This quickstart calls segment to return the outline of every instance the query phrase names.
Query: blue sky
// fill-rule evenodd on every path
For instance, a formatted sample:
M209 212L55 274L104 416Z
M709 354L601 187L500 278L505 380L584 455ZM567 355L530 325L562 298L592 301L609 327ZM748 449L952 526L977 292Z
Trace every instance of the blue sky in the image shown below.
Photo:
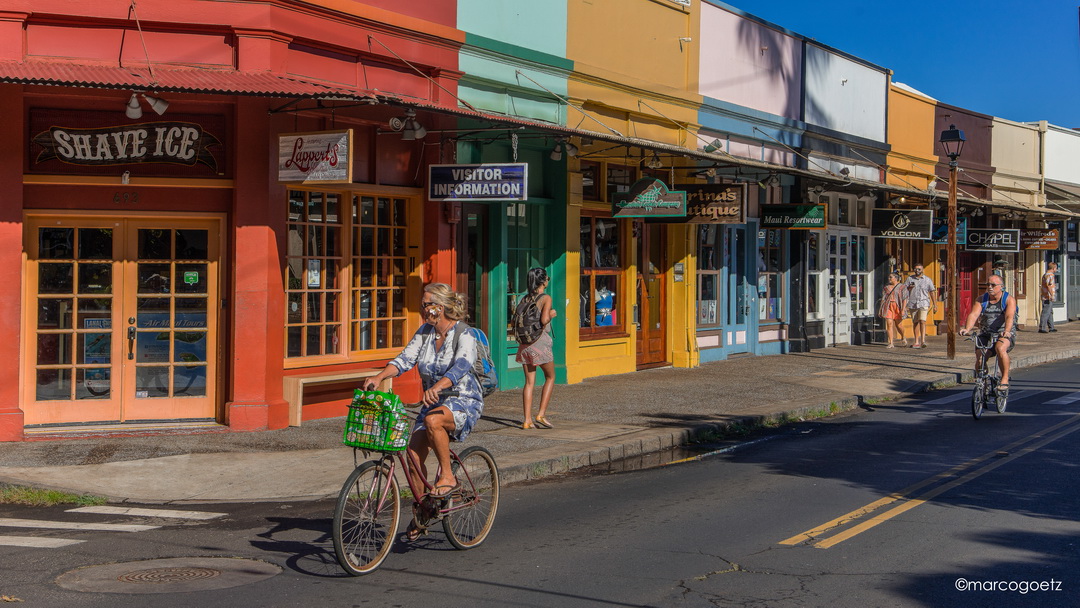
M725 0L728 4L787 29L893 71L893 78L945 103L1018 122L1045 120L1062 127L1080 127L1080 38L1078 24L1080 0L914 0L904 3L869 0Z

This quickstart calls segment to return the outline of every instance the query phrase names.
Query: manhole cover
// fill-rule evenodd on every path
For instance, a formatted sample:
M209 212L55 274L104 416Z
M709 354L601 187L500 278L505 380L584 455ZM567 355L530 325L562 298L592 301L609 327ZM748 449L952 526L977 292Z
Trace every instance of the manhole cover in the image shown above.
M281 568L272 564L256 560L238 558L195 558L160 559L83 567L63 574L56 579L56 583L64 588L79 591L141 594L187 592L220 589L239 586L267 579L281 572Z

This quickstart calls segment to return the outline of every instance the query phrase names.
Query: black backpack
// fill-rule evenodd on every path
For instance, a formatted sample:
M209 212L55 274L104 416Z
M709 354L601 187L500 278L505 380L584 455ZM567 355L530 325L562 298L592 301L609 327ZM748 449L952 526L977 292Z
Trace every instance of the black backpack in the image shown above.
M512 319L512 328L517 341L522 345L532 344L540 338L544 330L544 325L541 319L542 309L537 304L538 296L532 296L526 295L519 301Z

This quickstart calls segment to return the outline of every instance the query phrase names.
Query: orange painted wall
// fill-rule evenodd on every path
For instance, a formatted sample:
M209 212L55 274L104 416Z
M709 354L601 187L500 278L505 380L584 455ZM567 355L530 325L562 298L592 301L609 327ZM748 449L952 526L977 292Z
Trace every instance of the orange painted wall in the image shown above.
M0 441L17 441L23 438L23 415L20 406L20 341L16 338L21 334L22 264L22 189L14 186L21 183L25 147L18 145L0 146L0 184L4 185L0 205L0 285L5 286L0 291L0 334L6 338L0 341L0 360L6 363L0 367ZM0 116L6 117L0 124L0 139L9 142L21 142L23 138L22 100L19 94L0 94ZM7 90L22 88L8 85Z
M890 87L888 102L888 142L892 148L888 156L889 171L886 175L887 183L908 188L925 189L934 175L934 170L938 161L934 148L935 143L934 122L935 103L932 99L900 88L893 83Z

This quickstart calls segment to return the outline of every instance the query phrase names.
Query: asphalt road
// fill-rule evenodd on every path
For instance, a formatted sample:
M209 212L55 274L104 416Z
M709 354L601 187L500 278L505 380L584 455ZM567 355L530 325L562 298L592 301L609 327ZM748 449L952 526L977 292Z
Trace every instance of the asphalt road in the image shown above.
M483 546L468 552L455 551L438 531L414 544L399 543L380 571L362 578L347 577L337 568L329 535L332 502L181 507L216 515L206 520L159 513L155 516L1 507L0 536L82 541L57 548L0 546L0 595L20 599L24 606L542 606L1080 606L1080 492L1076 483L1080 438L1080 362L1070 360L1016 372L1009 413L970 418L965 387L872 406L852 414L789 426L755 437L713 446L718 452L685 463L615 474L584 474L505 488L495 530ZM10 519L158 527L129 530L79 530L12 527Z

